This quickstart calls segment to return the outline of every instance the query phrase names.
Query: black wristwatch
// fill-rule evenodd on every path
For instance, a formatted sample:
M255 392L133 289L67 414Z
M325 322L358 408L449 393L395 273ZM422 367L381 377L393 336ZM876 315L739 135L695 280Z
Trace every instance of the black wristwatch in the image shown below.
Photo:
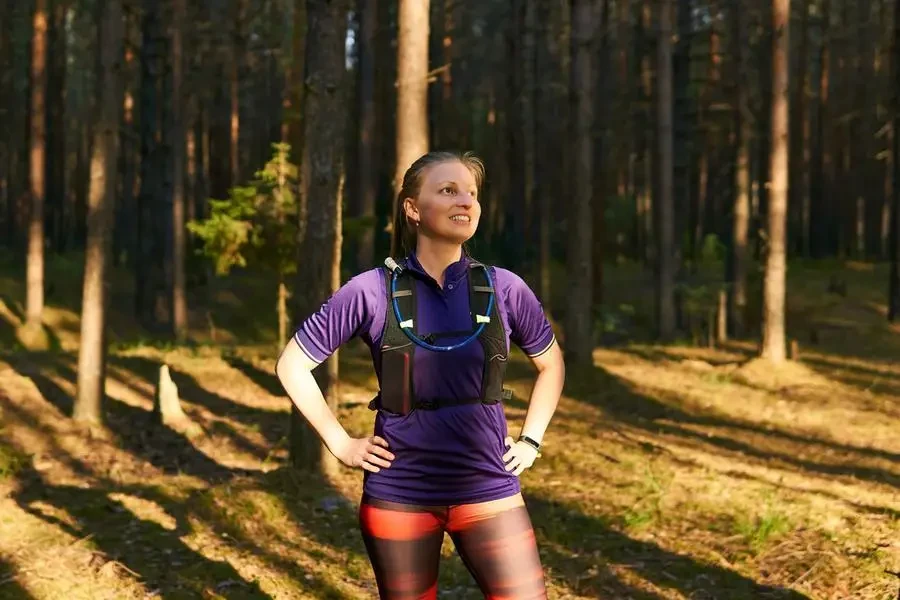
M523 442L532 447L540 453L541 444L533 439L523 434L519 436L518 441Z

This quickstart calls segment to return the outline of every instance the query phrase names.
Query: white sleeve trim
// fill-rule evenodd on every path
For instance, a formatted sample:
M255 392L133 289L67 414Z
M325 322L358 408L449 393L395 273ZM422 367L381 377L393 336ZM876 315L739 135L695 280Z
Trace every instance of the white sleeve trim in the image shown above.
M299 330L293 335L294 339L300 348L308 358L312 361L317 365L321 364L323 361L317 360L303 344L299 338Z
M551 339L549 343L543 349L536 353L526 355L530 358L534 358L539 356L547 352L553 345L556 341L555 333Z

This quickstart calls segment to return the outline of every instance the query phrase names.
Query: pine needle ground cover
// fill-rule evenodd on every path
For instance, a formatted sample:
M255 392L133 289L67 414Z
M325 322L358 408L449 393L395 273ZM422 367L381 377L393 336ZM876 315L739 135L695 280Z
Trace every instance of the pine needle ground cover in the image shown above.
M522 479L539 542L550 598L896 598L900 563L900 366L900 333L884 323L880 271L853 264L841 267L851 292L844 296L825 293L831 272L811 268L791 271L789 330L801 341L801 358L778 370L753 359L755 345L737 341L715 349L633 343L597 349L593 370L569 374L566 392L546 438L544 455ZM373 598L376 590L355 520L362 473L346 470L331 478L301 474L287 465L288 404L273 375L275 352L270 344L243 343L239 333L226 343L205 342L190 348L117 340L110 358L105 430L84 431L69 420L76 376L77 313L60 301L49 310L48 326L58 342L55 351L26 354L0 331L0 598ZM354 343L341 353L341 420L358 436L370 431L373 414L365 406L376 386L364 346ZM190 437L156 425L151 411L155 381L161 363L169 365L186 413L203 429ZM441 598L481 597L447 539L440 577ZM506 407L513 432L521 424L532 379L527 359L516 352L509 371L515 397ZM14 327L22 298L12 276L1 281L4 292L0 329ZM207 319L194 314L199 338Z

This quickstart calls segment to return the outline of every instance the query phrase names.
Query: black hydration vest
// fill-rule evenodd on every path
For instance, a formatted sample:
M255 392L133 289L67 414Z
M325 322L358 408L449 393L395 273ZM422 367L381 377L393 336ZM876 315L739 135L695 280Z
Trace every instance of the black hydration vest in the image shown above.
M392 297L392 272L385 267L387 302L384 332L381 345L380 393L369 405L372 410L380 408L389 412L405 415L415 409L434 409L444 406L476 403L493 404L512 397L508 390L502 389L508 356L505 334L499 314L498 299L496 293L490 315L486 314L491 292L495 292L489 285L486 266L473 261L468 267L469 301L472 329L468 331L419 332L416 323L415 277L405 268L398 276L396 292ZM434 346L439 338L470 336L482 322L487 322L476 340L482 345L484 353L481 393L479 398L443 398L422 400L417 398L413 383L413 358L416 345L402 330L401 325L411 328L412 333ZM393 308L393 296L397 298L400 315L405 320L402 324L398 321Z

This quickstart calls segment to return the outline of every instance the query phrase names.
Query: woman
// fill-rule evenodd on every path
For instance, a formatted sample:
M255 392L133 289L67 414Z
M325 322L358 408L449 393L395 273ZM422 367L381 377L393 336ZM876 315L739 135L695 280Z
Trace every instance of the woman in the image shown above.
M473 156L434 151L419 158L405 174L394 225L394 249L402 246L406 259L356 275L303 323L278 360L276 371L289 396L332 453L347 466L364 469L364 490L359 512L360 526L382 599L436 598L440 551L445 530L486 597L525 600L546 598L543 574L530 519L521 494L518 476L538 458L540 443L558 402L564 379L563 357L539 301L521 278L507 270L479 265L463 248L475 233L482 210L477 197L484 175L482 163ZM373 437L351 439L328 408L310 371L356 334L370 346L381 392L369 407L377 410ZM530 357L539 372L519 439L509 437L501 400L502 379L511 340Z

